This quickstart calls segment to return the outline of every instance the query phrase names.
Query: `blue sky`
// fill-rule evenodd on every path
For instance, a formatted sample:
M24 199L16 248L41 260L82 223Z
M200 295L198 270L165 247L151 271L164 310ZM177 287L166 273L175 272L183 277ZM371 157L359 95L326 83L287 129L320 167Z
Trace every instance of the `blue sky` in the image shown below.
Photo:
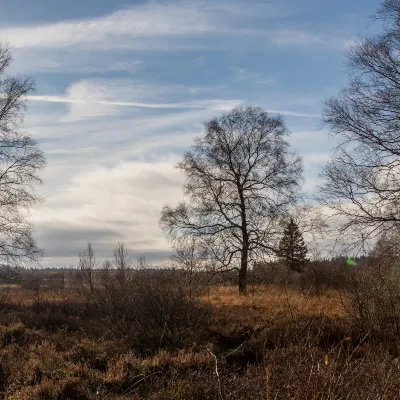
M65 266L76 263L78 253L88 241L92 242L100 259L110 255L118 241L124 241L134 257L145 255L152 262L166 259L170 248L157 225L163 203L175 203L181 200L183 176L173 166L202 130L202 122L238 104L255 105L283 114L291 134L290 143L304 158L307 191L311 191L317 182L318 169L328 159L334 144L321 126L321 101L337 92L345 80L344 53L354 40L377 31L379 25L370 19L381 3L374 0L353 1L289 0L254 1L224 0L170 1L48 0L3 0L0 15L0 37L13 47L14 62L9 72L35 77L38 89L31 96L24 128L36 138L47 155L48 165L43 175L44 185L38 190L46 201L32 209L31 217L35 224L38 243L47 251L43 265Z

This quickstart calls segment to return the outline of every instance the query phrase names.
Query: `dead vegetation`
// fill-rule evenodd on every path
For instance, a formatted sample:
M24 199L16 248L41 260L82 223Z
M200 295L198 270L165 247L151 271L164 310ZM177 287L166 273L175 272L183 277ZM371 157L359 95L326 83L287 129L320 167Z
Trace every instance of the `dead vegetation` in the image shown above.
M255 284L248 296L237 296L237 287L229 285L214 285L190 297L178 279L186 280L181 271L143 271L127 272L124 278L117 274L94 287L90 294L68 287L56 289L43 288L39 290L15 285L2 288L0 299L0 386L3 399L238 399L265 399L268 393L269 399L393 399L400 395L400 387L398 354L396 325L386 325L385 331L372 327L358 314L355 299L373 301L364 291L372 288L363 286L364 274L357 277L360 286L353 286L353 291L329 288L316 295L314 290L299 286ZM388 308L388 318L398 317L397 308ZM374 275L367 282L380 282L381 277ZM373 299L379 299L377 285ZM392 296L390 301L394 304L396 297Z

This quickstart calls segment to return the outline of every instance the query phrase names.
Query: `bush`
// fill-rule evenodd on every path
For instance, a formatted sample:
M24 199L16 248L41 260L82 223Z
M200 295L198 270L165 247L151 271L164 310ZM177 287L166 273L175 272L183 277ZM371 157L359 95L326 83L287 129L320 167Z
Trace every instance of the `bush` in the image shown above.
M254 283L261 284L284 286L298 288L304 291L312 292L318 295L322 294L328 289L347 289L351 273L352 275L351 267L348 266L344 260L331 260L315 261L309 262L301 273L291 270L279 262L263 263L256 264L254 272Z
M318 295L323 294L327 289L347 290L349 286L349 282L353 272L352 268L346 264L344 260L334 260L330 261L324 260L326 261L314 261L309 263L300 278L300 284L303 290L311 291Z
M96 290L95 301L103 324L118 337L124 337L133 345L143 351L156 351L161 348L177 348L194 342L199 339L208 323L210 316L210 307L188 293L187 287L180 282L180 274L176 271L150 271L144 270L127 273L123 281L109 275L103 283L103 287Z
M0 345L5 346L11 343L17 342L24 334L25 332L25 326L21 323L15 323L9 326L0 326Z
M400 267L396 264L381 262L363 268L353 275L348 291L348 312L350 316L353 327L364 335L369 335L383 342L393 344L397 343L400 338ZM397 345L395 345L397 354Z

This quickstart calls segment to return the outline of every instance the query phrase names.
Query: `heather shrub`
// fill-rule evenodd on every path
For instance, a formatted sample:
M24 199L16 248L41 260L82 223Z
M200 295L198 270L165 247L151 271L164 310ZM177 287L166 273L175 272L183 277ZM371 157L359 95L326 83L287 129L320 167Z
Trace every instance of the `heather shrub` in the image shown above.
M133 345L142 351L156 351L161 348L178 348L197 341L201 336L210 318L210 307L188 292L188 288L180 280L180 274L176 271L156 271L142 270L140 271L127 271L123 279L117 275L108 277L103 282L102 287L96 290L95 301L99 311L99 316L105 327L117 337L124 337Z
M15 343L16 342L24 335L25 331L25 326L21 323L14 323L14 324L7 326L0 326L0 342L2 346L5 346L11 343Z

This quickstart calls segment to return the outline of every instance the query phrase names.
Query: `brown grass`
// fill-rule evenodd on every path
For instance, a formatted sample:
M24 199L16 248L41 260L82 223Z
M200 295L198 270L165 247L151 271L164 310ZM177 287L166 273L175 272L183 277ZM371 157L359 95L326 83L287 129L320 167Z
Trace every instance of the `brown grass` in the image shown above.
M400 394L399 362L378 343L357 336L348 322L344 302L339 292L328 291L318 296L292 289L275 286L255 286L255 292L245 297L238 297L236 287L212 287L209 294L202 297L202 301L212 306L212 319L199 341L179 350L161 349L155 353L144 353L123 337L117 338L101 326L101 315L87 310L84 298L69 290L42 291L38 297L31 291L15 287L9 288L0 294L0 362L0 392L4 399L89 399L148 399L152 400L189 399L245 400L266 398L266 370L268 369L269 399L393 399Z
M343 298L338 291L329 290L318 296L315 296L308 292L300 292L294 289L270 285L271 286L255 286L254 294L252 288L248 296L238 296L237 288L229 286L212 288L209 296L202 298L205 300L209 300L214 307L221 308L225 306L245 308L247 310L254 310L259 313L259 317L266 318L281 316L290 317L291 313L305 317L324 316L330 318L343 318L346 314Z

